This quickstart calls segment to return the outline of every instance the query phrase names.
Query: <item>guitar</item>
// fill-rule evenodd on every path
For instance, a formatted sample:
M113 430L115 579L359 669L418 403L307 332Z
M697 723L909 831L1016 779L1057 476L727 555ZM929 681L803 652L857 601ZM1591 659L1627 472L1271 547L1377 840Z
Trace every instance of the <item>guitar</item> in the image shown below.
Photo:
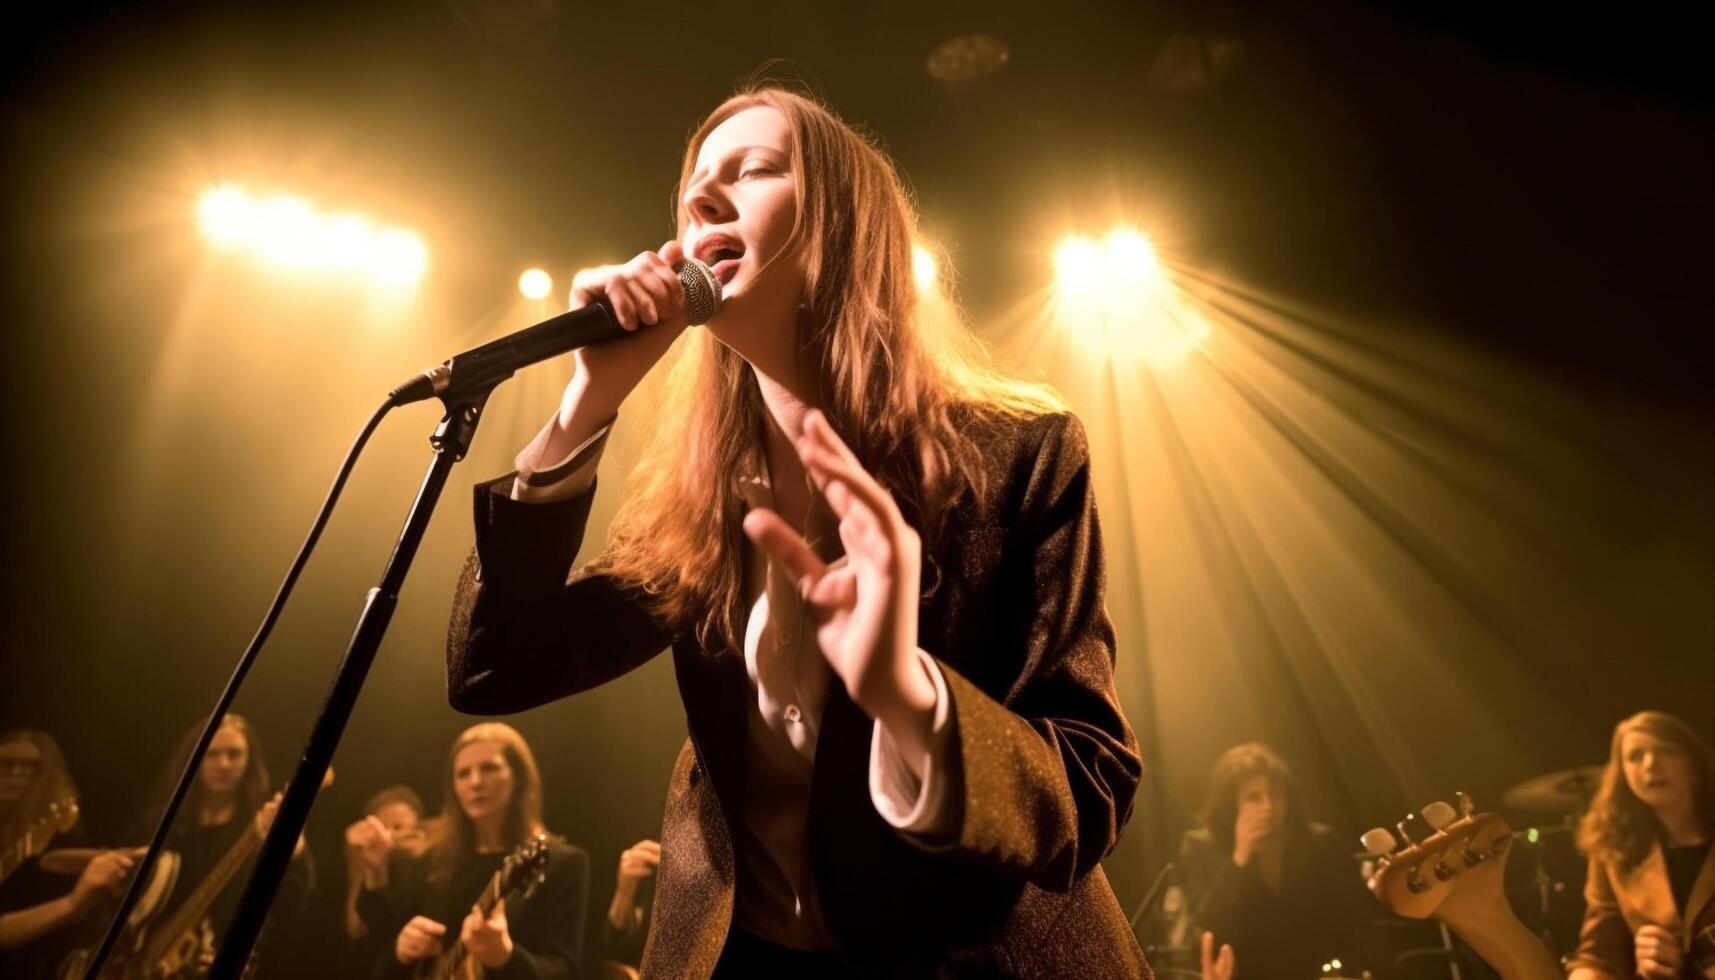
M479 897L476 906L486 919L502 898L510 898L514 904L527 900L544 880L550 855L548 835L539 833L527 840L506 857ZM440 954L420 960L413 974L413 980L479 980L483 973L483 967L471 957L454 933L451 937L450 948Z
M26 861L42 852L56 834L69 831L77 824L80 814L77 798L69 795L61 799L49 803L42 815L28 825L19 837L10 842L0 853L0 879L4 879Z
M164 920L149 928L133 915L111 958L107 960L97 980L165 980L199 975L202 952L212 950L216 939L206 917L209 908L260 847L267 832L253 819L249 819L240 835L198 885ZM82 971L71 973L92 958L93 950L77 950L61 967L61 976L82 976ZM331 767L323 777L322 789L332 784L333 774Z
M1503 889L1504 868L1515 835L1504 819L1492 813L1475 813L1470 799L1460 792L1457 811L1441 801L1423 809L1423 818L1436 831L1420 841L1394 851L1395 839L1385 830L1373 830L1363 836L1364 846L1380 856L1381 865L1369 881L1370 890L1389 911L1411 919L1433 918L1445 924L1506 980L1563 980L1564 973L1542 942L1521 923L1505 900Z

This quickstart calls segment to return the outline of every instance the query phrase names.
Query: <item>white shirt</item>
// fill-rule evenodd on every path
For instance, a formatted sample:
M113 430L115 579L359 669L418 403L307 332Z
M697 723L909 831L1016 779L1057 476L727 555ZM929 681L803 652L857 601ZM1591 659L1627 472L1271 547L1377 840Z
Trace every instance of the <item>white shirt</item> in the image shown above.
M831 948L835 944L824 922L809 860L807 838L809 792L822 708L833 674L817 644L812 625L789 574L746 541L745 595L750 605L742 650L752 693L746 716L748 766L741 807L743 827L733 828L738 861L735 919L737 926L778 944L801 949ZM873 727L868 780L871 800L880 817L906 834L933 836L947 819L945 764L950 720L945 679L932 657L916 651L936 691L929 757L921 781L878 721ZM531 471L520 465L511 496L523 502L551 502L576 496L590 490L611 422L552 467ZM819 557L832 564L844 561L836 520L820 495L814 493L804 537ZM738 489L749 507L773 507L773 492L765 478L743 479ZM550 432L546 428L518 458L527 459Z

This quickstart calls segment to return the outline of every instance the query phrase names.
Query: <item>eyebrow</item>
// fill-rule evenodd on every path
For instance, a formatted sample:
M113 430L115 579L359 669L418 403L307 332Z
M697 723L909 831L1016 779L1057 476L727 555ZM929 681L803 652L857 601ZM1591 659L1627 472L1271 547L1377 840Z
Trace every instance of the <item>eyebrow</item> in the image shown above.
M753 144L733 148L719 158L723 162L736 156L741 157L753 151L766 151L770 153L790 156L787 152L768 144ZM698 167L693 170L686 185L696 184L706 172L706 168Z

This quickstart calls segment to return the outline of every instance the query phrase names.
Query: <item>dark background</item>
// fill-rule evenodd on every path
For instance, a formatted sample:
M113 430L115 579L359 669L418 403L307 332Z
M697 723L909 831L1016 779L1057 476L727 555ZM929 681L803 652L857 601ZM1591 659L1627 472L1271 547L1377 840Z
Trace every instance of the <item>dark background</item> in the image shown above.
M1354 568L1328 576L1312 560L1340 550L1342 522L1262 551L1278 496L1201 480L1225 446L1165 439L1126 396L1067 390L1091 430L1110 553L1110 604L1120 628L1121 692L1158 777L1107 869L1124 905L1137 901L1199 799L1208 765L1226 744L1266 737L1293 756L1318 816L1350 832L1462 787L1487 798L1544 769L1601 761L1613 722L1645 705L1670 709L1715 732L1715 632L1707 276L1715 152L1695 35L1666 10L1396 9L1341 4L1272 12L1242 4L649 5L439 0L412 3L71 5L29 11L6 32L4 342L9 566L0 727L45 727L66 747L96 840L117 832L251 634L356 427L385 389L421 366L540 315L512 286L527 264L556 275L665 240L679 147L698 117L759 68L809 82L840 114L877 132L912 184L928 231L953 255L962 303L988 337L1040 285L1055 236L1123 217L1148 226L1178 265L1316 313L1228 334L1269 347L1297 381L1296 393L1414 448L1459 495L1424 511L1418 470L1354 480L1329 463L1342 447L1307 408L1267 429L1315 464L1281 477L1306 498L1353 501L1386 550L1353 547ZM441 507L309 831L331 874L339 829L378 786L405 780L437 805L446 745L467 722L445 707L439 663L452 581L471 539L465 484L499 473L555 402L566 369L555 364L510 383ZM401 411L377 437L239 708L260 727L277 778L286 773L426 461L432 409ZM667 662L662 658L605 689L516 718L545 769L551 824L595 856L592 906L604 906L619 850L658 831L663 781L684 729ZM375 313L351 287L309 288L204 251L194 228L195 195L216 181L296 190L419 230L434 255L419 307ZM1242 55L1213 85L1183 93L1151 83L1151 65L1171 37L1237 42ZM979 29L1006 40L1011 61L995 75L948 87L923 70L934 44ZM1502 562L1463 516L1482 512L1529 539ZM1178 404L1167 379L1143 383L1153 421ZM1244 379L1251 408L1288 400L1261 374ZM1174 467L1145 466L1131 450L1160 444ZM1050 367L1015 358L1017 369L1072 387ZM1148 530L1193 527L1184 550ZM1171 486L1191 519L1154 506ZM599 501L592 540L612 513Z

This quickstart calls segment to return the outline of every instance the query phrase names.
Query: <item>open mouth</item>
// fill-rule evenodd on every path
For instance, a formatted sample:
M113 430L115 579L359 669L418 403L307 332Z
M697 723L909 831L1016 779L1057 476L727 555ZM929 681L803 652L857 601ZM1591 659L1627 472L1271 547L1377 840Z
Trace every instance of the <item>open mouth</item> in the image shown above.
M700 258L723 285L730 283L737 273L744 251L736 242L723 236L711 243L711 247L700 249Z

